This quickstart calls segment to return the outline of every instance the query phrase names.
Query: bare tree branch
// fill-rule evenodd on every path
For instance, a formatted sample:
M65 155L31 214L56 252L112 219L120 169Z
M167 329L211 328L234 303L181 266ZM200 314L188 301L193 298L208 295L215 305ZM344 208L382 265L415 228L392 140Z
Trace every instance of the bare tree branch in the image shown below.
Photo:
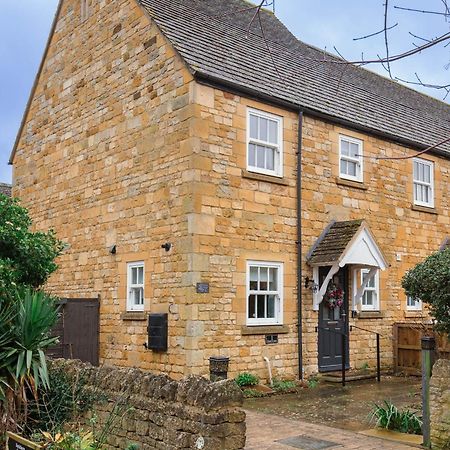
M363 36L355 38L353 38L354 41L366 39L372 37L373 37L382 33L386 31L383 29L376 32ZM398 22L388 28L388 30L390 30L398 26Z
M416 12L424 14L431 14L444 16L448 16L448 12L429 11L427 10L420 10L412 8L402 7L398 6L394 6L394 9L403 10L405 11Z

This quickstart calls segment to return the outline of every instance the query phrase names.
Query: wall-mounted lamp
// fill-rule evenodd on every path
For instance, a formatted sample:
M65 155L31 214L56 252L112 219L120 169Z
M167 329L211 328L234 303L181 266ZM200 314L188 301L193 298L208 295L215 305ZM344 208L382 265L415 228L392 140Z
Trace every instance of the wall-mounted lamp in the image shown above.
M172 249L172 244L168 242L161 245L161 249L162 247L166 252L170 251L171 247Z
M109 252L114 255L115 254L117 253L117 249L116 245L112 245L114 246L110 247Z
M307 276L305 279L305 283L304 287L307 289L311 289L315 294L318 290L318 286L317 283L315 283L313 279L311 279Z

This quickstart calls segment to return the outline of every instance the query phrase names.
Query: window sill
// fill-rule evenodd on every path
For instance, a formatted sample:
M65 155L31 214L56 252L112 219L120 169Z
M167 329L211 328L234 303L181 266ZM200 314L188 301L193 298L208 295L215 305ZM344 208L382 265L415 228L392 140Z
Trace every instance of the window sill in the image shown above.
M340 177L336 177L336 184L342 186L349 187L362 190L368 190L368 187L362 182L354 181L341 178Z
M128 311L123 313L122 313L120 317L122 321L146 321L147 319L147 313L146 313L142 311Z
M404 317L407 318L423 318L425 315L422 310L406 310L408 311L404 311Z
M357 318L360 319L379 319L384 318L384 313L380 311L360 311L358 314Z
M289 185L288 181L283 178L281 178L274 176L263 174L258 173L250 172L246 170L242 170L242 177L248 179L252 179L252 180L268 182L275 184L277 184L287 186Z
M438 213L435 207L428 207L412 204L411 209L415 211L427 213L435 215L438 215Z
M242 326L241 331L241 335L255 335L276 334L285 334L289 333L289 327L286 325L260 325L256 326Z

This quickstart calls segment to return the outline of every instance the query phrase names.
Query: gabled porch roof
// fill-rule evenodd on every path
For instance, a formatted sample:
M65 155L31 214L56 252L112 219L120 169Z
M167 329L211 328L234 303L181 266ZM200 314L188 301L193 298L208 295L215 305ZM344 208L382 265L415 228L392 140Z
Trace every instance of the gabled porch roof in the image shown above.
M332 222L324 231L313 246L307 256L307 261L310 266L333 266L337 264L340 268L346 265L355 265L369 267L374 267L384 270L388 267L388 263L385 258L367 224L364 220L354 220L352 221Z

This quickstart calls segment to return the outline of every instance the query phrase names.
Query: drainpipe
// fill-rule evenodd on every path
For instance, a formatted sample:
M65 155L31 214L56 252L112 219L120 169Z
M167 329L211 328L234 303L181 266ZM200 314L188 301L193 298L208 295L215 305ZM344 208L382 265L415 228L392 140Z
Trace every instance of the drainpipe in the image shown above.
M298 297L297 302L298 324L298 365L299 379L303 381L303 356L302 345L303 341L302 336L302 278L302 222L301 218L302 204L301 198L302 190L302 180L301 176L302 160L302 137L303 115L303 111L299 109L298 122L298 135L297 158L297 172L296 176L297 184L297 291Z

